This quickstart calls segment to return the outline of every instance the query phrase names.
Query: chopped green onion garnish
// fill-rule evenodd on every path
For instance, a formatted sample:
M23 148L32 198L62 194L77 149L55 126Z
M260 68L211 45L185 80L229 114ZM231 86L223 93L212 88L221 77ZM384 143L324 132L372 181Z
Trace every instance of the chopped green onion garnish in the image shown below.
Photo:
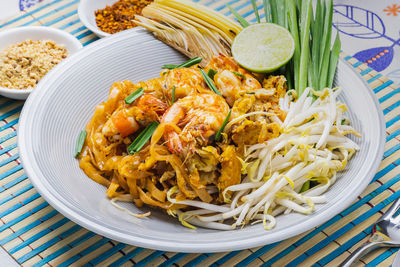
M244 28L249 26L250 25L239 13L228 4L226 4L226 5L231 12L237 19L239 22Z
M242 78L246 78L245 77L244 75L237 72L233 71L233 75L234 73L237 77L238 76Z
M203 69L200 69L200 71L209 88L217 94L221 96L222 96L222 95L216 87L213 82L210 78L204 71Z
M300 188L300 193L304 192L310 189L310 182L309 180L307 181L303 184L301 190Z
M255 95L255 92L248 92L245 94L251 95Z
M195 57L179 65L166 65L162 66L162 69L168 69L183 68L192 66L201 62L202 60L203 59L199 57Z
M198 64L202 61L202 58L198 57L195 57L191 59L177 66L179 67L177 68L181 68L193 66L193 65Z
M171 105L173 105L175 101L175 84L172 89L172 94Z
M87 133L86 130L82 130L80 133L78 138L76 147L74 157L76 157L80 154L84 144Z
M177 68L178 65L164 65L163 64L162 69L173 69Z
M215 140L218 141L220 140L221 136L222 133L229 120L232 110L230 110L221 127L218 131L215 137Z
M136 138L128 147L127 149L129 154L133 154L139 151L150 139L152 135L158 126L160 124L157 122L153 122L147 126Z
M217 71L213 69L209 69L208 73L206 74L213 80L214 80L214 76L218 73Z
M132 94L125 98L125 102L126 104L130 104L132 103L141 96L143 95L144 91L144 90L142 87L138 89L132 93Z

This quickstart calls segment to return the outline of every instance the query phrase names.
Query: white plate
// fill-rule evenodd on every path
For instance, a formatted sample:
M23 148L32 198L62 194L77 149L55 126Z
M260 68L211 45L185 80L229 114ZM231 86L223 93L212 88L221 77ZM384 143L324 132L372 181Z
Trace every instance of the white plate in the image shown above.
M100 10L98 9L103 9L108 5L110 6L119 0L81 0L78 7L78 14L81 21L85 26L93 32L100 37L104 37L112 35L110 34L105 32L99 29L96 23L95 11Z
M268 232L264 230L262 224L255 225L232 231L221 231L206 229L191 230L184 227L175 219L158 210L152 210L152 214L149 218L136 219L112 206L105 194L105 188L88 178L78 166L78 162L73 156L77 136L91 118L95 105L107 99L109 88L113 82L128 79L136 82L159 76L163 64L177 64L184 60L183 56L142 29L138 28L117 34L93 43L65 61L57 70L49 74L27 101L22 112L19 128L18 142L23 165L33 184L44 198L61 213L75 222L97 233L119 241L138 246L155 249L180 252L217 252L244 249L268 244L295 236L321 224L340 212L357 198L373 177L378 167L383 153L385 138L383 117L377 101L372 92L365 82L344 60L340 60L335 84L345 88L340 99L349 105L349 114L353 126L364 134L362 139L353 139L361 146L361 151L354 156L345 170L338 175L338 180L327 193L328 203L316 206L316 211L312 215L291 214L278 217L276 227ZM127 203L123 205L134 212L149 211L148 207L137 209L134 204Z
M31 26L27 27L21 27L0 32L0 52L7 47L7 46L25 41L28 39L35 40L50 40L54 42L59 45L64 45L70 55L74 54L77 51L82 48L82 44L72 35L62 30L57 29L43 26ZM8 88L0 87L0 95L11 98L16 99L26 99L33 90L38 87L37 85L34 89L12 89Z

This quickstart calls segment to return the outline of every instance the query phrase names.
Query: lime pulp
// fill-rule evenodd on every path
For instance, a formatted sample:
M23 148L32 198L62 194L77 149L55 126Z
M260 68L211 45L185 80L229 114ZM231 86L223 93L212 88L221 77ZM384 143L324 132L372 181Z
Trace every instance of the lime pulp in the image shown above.
M276 24L270 23L257 23L244 28L234 39L231 49L234 59L244 68L256 73L266 73L274 71L287 63L293 55L295 47L294 39L288 30Z

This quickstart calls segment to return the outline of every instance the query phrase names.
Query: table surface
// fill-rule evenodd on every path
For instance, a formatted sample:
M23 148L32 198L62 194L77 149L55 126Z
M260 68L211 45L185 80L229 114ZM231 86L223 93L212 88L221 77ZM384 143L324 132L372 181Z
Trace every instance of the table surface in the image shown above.
M385 117L387 137L384 157L378 172L371 183L353 204L327 222L316 228L293 238L265 246L245 250L222 253L191 254L156 251L123 244L95 234L75 224L56 211L36 192L25 173L20 163L16 141L19 114L24 103L0 97L0 246L12 256L15 261L25 266L59 265L66 266L70 264L87 266L112 264L116 266L145 265L181 266L210 265L218 266L247 265L293 265L335 266L351 253L359 245L367 240L373 224L394 200L400 196L400 150L400 88L396 83L374 70L377 66L365 60L365 64L350 56L342 55L369 84L379 101ZM62 29L74 35L86 46L98 39L79 21L77 13L78 0L46 0L0 23L0 30L27 25L43 25ZM360 265L374 266L379 264L383 266L390 266L397 248L376 250L360 261ZM231 4L250 21L255 21L250 1L240 0L231 0ZM231 16L224 4L228 0L201 0L200 2ZM340 0L334 12L342 12ZM348 17L337 19L336 23L345 23ZM260 10L262 10L262 1L258 1ZM364 59L356 53L352 52L359 59ZM2 265L6 263L0 257ZM394 56L398 52L393 50Z

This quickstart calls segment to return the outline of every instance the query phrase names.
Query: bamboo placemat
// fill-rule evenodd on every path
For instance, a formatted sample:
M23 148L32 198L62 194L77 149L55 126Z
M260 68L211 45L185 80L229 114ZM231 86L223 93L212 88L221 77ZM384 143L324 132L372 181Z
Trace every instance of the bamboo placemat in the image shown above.
M394 200L400 196L400 150L400 88L390 80L349 56L342 55L367 81L378 98L385 117L387 133L384 157L378 172L373 180L358 199L342 212L320 226L303 234L281 242L246 250L223 253L192 254L157 251L135 247L114 241L91 232L70 221L55 210L40 196L29 181L20 163L16 140L18 121L23 102L0 97L0 244L16 261L25 266L60 265L90 266L95 265L129 266L134 265L190 266L201 265L223 266L242 265L256 266L260 265L289 266L301 265L306 266L335 266L351 253L357 246L366 241L374 223ZM62 29L74 35L85 45L99 39L82 25L77 14L78 0L46 0L30 9L0 23L0 30L29 25L43 25ZM362 266L390 266L396 249L378 249L358 263ZM230 4L251 21L255 21L250 1L240 0L231 0ZM219 1L201 0L201 2L230 16L232 15L225 7L226 0ZM259 9L262 10L261 0Z

